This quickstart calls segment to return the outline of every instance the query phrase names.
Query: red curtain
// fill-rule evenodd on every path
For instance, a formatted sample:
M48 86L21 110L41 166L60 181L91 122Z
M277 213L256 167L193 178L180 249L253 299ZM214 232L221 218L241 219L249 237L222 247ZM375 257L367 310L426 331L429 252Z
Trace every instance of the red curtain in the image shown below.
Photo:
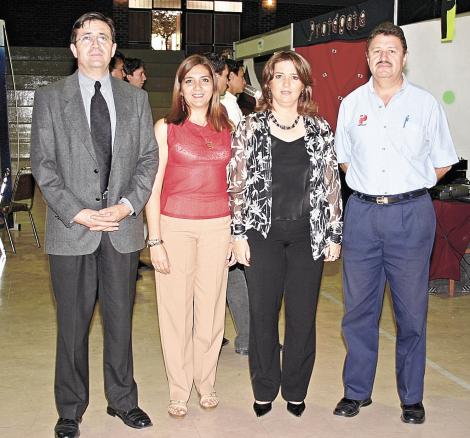
M430 279L452 279L458 281L460 280L460 261L470 243L470 204L463 202L434 200L433 203L436 214L436 231L433 251L431 259L430 274Z
M338 111L342 99L359 86L368 81L369 71L365 56L366 40L350 41L333 41L327 43L295 48L296 52L305 57L309 62L312 68L314 99L319 105L319 112L330 124L335 131Z

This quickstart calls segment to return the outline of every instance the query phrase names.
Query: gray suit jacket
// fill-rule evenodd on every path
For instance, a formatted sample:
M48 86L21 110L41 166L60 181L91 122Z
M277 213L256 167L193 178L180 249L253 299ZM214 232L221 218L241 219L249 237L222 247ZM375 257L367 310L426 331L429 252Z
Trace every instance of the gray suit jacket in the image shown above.
M101 241L101 232L91 232L87 227L71 222L76 214L84 208L99 210L102 204L97 160L84 108L77 72L67 78L36 91L33 112L31 139L31 164L33 173L48 206L47 215L45 249L48 254L63 255L81 255L93 253ZM116 112L116 128L109 184L108 207L117 204L122 197L128 198L136 213L122 220L118 231L109 233L110 240L117 251L125 254L144 248L143 209L150 195L158 165L158 154L147 93L121 80L111 78Z

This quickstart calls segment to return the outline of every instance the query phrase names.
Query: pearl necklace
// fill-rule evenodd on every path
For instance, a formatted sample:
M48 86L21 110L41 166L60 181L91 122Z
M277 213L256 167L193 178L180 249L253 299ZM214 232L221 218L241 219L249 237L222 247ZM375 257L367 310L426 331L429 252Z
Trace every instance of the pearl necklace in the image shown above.
M300 115L298 115L292 124L288 126L289 125L283 125L279 123L275 117L272 112L270 112L268 117L270 121L271 121L278 127L283 130L288 130L292 129L296 127L300 119Z

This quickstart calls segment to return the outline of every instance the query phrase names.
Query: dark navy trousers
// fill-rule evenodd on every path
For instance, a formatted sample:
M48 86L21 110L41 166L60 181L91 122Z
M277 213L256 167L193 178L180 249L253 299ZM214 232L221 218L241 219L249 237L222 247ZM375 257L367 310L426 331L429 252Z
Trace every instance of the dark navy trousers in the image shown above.
M429 263L435 232L435 212L428 194L415 198L388 205L380 205L359 199L355 194L348 199L344 219L343 262L343 279L345 310L342 326L347 350L343 373L346 398L362 400L371 396L377 363L379 335L379 322L382 309L385 283L389 283L397 329L396 346L396 373L399 397L403 404L413 404L422 401L425 366L426 340L426 325L428 302L427 290L429 275Z

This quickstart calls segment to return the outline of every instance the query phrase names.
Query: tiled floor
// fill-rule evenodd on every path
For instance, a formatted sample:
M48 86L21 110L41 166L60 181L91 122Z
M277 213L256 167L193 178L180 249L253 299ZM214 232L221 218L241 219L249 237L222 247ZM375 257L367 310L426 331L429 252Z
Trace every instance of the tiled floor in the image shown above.
M258 420L251 409L252 396L246 358L233 353L233 342L222 350L218 369L217 390L222 402L217 409L207 412L198 407L196 395L191 398L188 416L183 420L172 419L166 413L168 395L157 325L153 274L147 271L139 282L134 319L134 341L135 375L139 385L140 405L152 416L154 428L139 431L130 429L105 413L106 403L103 393L101 327L99 317L95 317L90 335L91 401L81 426L81 436L93 438L150 437L198 438L227 437L331 438L408 437L433 438L441 437L462 438L470 437L470 296L458 296L452 299L442 296L430 296L428 335L428 362L424 403L427 410L427 422L422 426L406 425L400 421L400 409L395 387L394 366L394 327L389 300L386 298L381 325L380 354L372 405L363 409L357 417L349 419L332 416L332 410L342 394L341 373L345 351L340 332L342 308L340 261L326 267L322 285L317 319L318 335L317 359L307 400L307 409L300 419L288 414L280 397L276 400L272 413ZM0 278L0 437L10 438L29 437L52 437L56 416L53 395L55 324L54 308L49 281L47 260L41 249L35 247L27 217L20 216L22 232L15 232L18 255L8 252L6 263ZM34 213L41 232L45 210L39 198ZM227 315L225 335L233 341L234 331L231 319Z

